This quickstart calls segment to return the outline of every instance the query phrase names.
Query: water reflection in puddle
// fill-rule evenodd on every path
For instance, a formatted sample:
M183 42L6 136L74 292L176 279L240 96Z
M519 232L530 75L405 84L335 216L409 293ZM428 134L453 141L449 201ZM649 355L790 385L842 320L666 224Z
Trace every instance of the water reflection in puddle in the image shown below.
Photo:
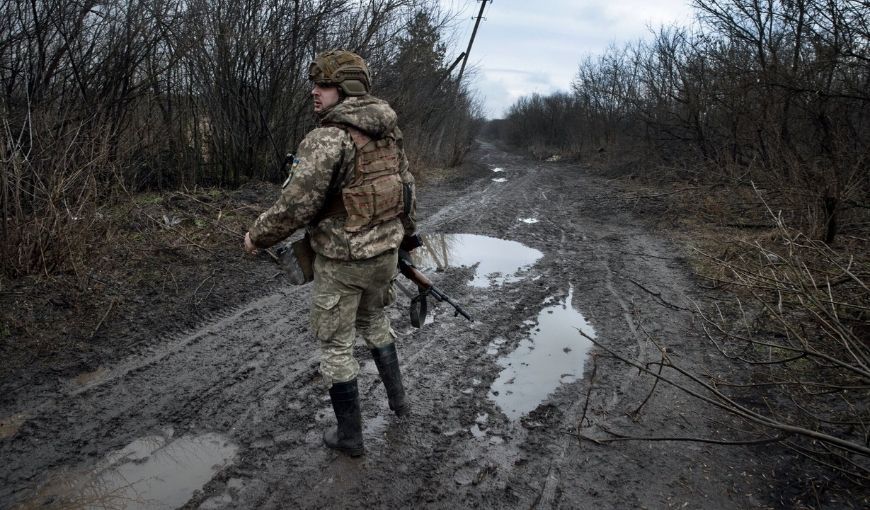
M518 273L532 265L543 256L542 252L513 241L472 234L431 234L422 236L423 246L413 251L414 263L423 270L441 270L451 267L471 267L479 263L473 281L469 284L474 287L484 288L489 287L491 280L498 285L517 281L523 278Z
M522 218L518 221L528 224L535 224L539 222L539 220L535 218Z
M506 171L504 169L500 167L497 167L492 169L492 172L497 173Z
M221 435L210 433L197 436L185 436L171 441L171 431L167 436L157 435L137 439L122 449L107 456L96 468L81 476L68 476L51 482L38 493L32 502L34 506L49 503L63 507L112 509L117 508L132 509L176 508L187 502L196 490L200 489L220 470L233 461L238 449Z
M541 310L530 338L522 340L515 351L497 361L504 368L491 387L488 397L498 405L509 419L514 420L536 408L544 399L561 385L574 382L581 376L587 354L593 344L580 335L577 329L594 338L595 331L585 318L571 306L573 291L571 286L568 296Z
M498 183L502 183L507 181L507 179L505 178L493 178L492 181Z

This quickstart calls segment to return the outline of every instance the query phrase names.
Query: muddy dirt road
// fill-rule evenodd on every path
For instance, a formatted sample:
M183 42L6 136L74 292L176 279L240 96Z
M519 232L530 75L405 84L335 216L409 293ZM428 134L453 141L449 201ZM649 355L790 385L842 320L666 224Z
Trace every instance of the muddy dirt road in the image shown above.
M240 508L451 507L522 508L741 508L777 505L780 495L762 449L692 443L627 441L602 445L578 439L577 432L602 438L604 430L654 436L734 437L736 424L672 390L660 388L637 416L629 417L649 391L651 380L600 355L577 329L638 360L653 360L660 356L647 334L666 344L672 357L701 371L718 371L693 323L689 300L711 300L695 282L679 248L652 230L622 202L607 199L618 193L607 181L589 176L577 165L533 162L484 143L471 155L479 164L471 174L428 186L420 195L422 230L430 234L426 265L435 283L479 320L470 324L441 303L422 330L410 327L405 295L391 311L413 414L401 420L390 414L373 364L363 346L358 347L366 456L349 460L321 446L321 432L334 421L326 391L319 385L317 345L308 331L309 288L286 286L264 296L251 288L250 300L193 331L160 339L152 346L97 371L62 381L55 392L20 388L0 412L8 430L0 441L0 507ZM595 390L588 391L595 358Z

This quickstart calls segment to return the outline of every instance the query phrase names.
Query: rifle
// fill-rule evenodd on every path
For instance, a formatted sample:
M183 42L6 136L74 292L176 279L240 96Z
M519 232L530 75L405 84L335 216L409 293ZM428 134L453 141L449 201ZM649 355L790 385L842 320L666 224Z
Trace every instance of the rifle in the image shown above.
M432 283L412 262L410 256L410 251L422 245L418 235L405 237L399 250L398 265L400 272L407 278L418 285L419 294L411 300L410 321L414 327L419 328L423 325L428 309L427 296L431 295L436 301L449 303L454 309L454 317L461 315L470 321L475 321L465 310L442 291L436 287Z

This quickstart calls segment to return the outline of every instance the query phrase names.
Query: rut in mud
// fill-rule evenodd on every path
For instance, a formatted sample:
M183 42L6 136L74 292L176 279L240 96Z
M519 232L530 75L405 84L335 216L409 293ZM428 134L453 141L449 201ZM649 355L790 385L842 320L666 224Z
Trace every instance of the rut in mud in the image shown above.
M321 446L321 431L334 420L326 391L319 385L317 345L308 330L309 287L285 286L254 299L185 334L162 339L117 363L63 382L56 391L21 388L2 411L0 507L74 506L222 508L472 506L499 508L578 508L677 507L730 508L775 505L782 489L769 480L772 460L757 449L668 442L628 442L599 445L577 438L581 418L588 434L605 429L657 436L729 437L739 425L669 388L660 388L639 414L631 414L648 393L652 381L600 354L577 330L637 359L651 361L660 356L647 335L667 345L671 356L698 370L719 371L693 324L689 301L712 300L694 283L680 250L609 196L620 192L606 181L587 175L579 165L533 162L484 142L474 151L474 172L426 188L419 194L421 226L429 241L417 260L437 285L478 319L470 324L442 302L421 330L412 329L407 314L409 298L403 293L391 313L413 415L400 419L391 415L370 354L358 346L366 456L348 459Z

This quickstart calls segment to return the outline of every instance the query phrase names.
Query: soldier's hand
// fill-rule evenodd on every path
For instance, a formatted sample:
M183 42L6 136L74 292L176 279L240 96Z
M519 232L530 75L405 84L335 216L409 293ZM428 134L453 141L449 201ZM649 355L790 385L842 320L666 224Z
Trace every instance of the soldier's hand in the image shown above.
M247 232L244 239L244 248L247 253L254 255L257 253L257 249L253 243L250 236L250 232Z

